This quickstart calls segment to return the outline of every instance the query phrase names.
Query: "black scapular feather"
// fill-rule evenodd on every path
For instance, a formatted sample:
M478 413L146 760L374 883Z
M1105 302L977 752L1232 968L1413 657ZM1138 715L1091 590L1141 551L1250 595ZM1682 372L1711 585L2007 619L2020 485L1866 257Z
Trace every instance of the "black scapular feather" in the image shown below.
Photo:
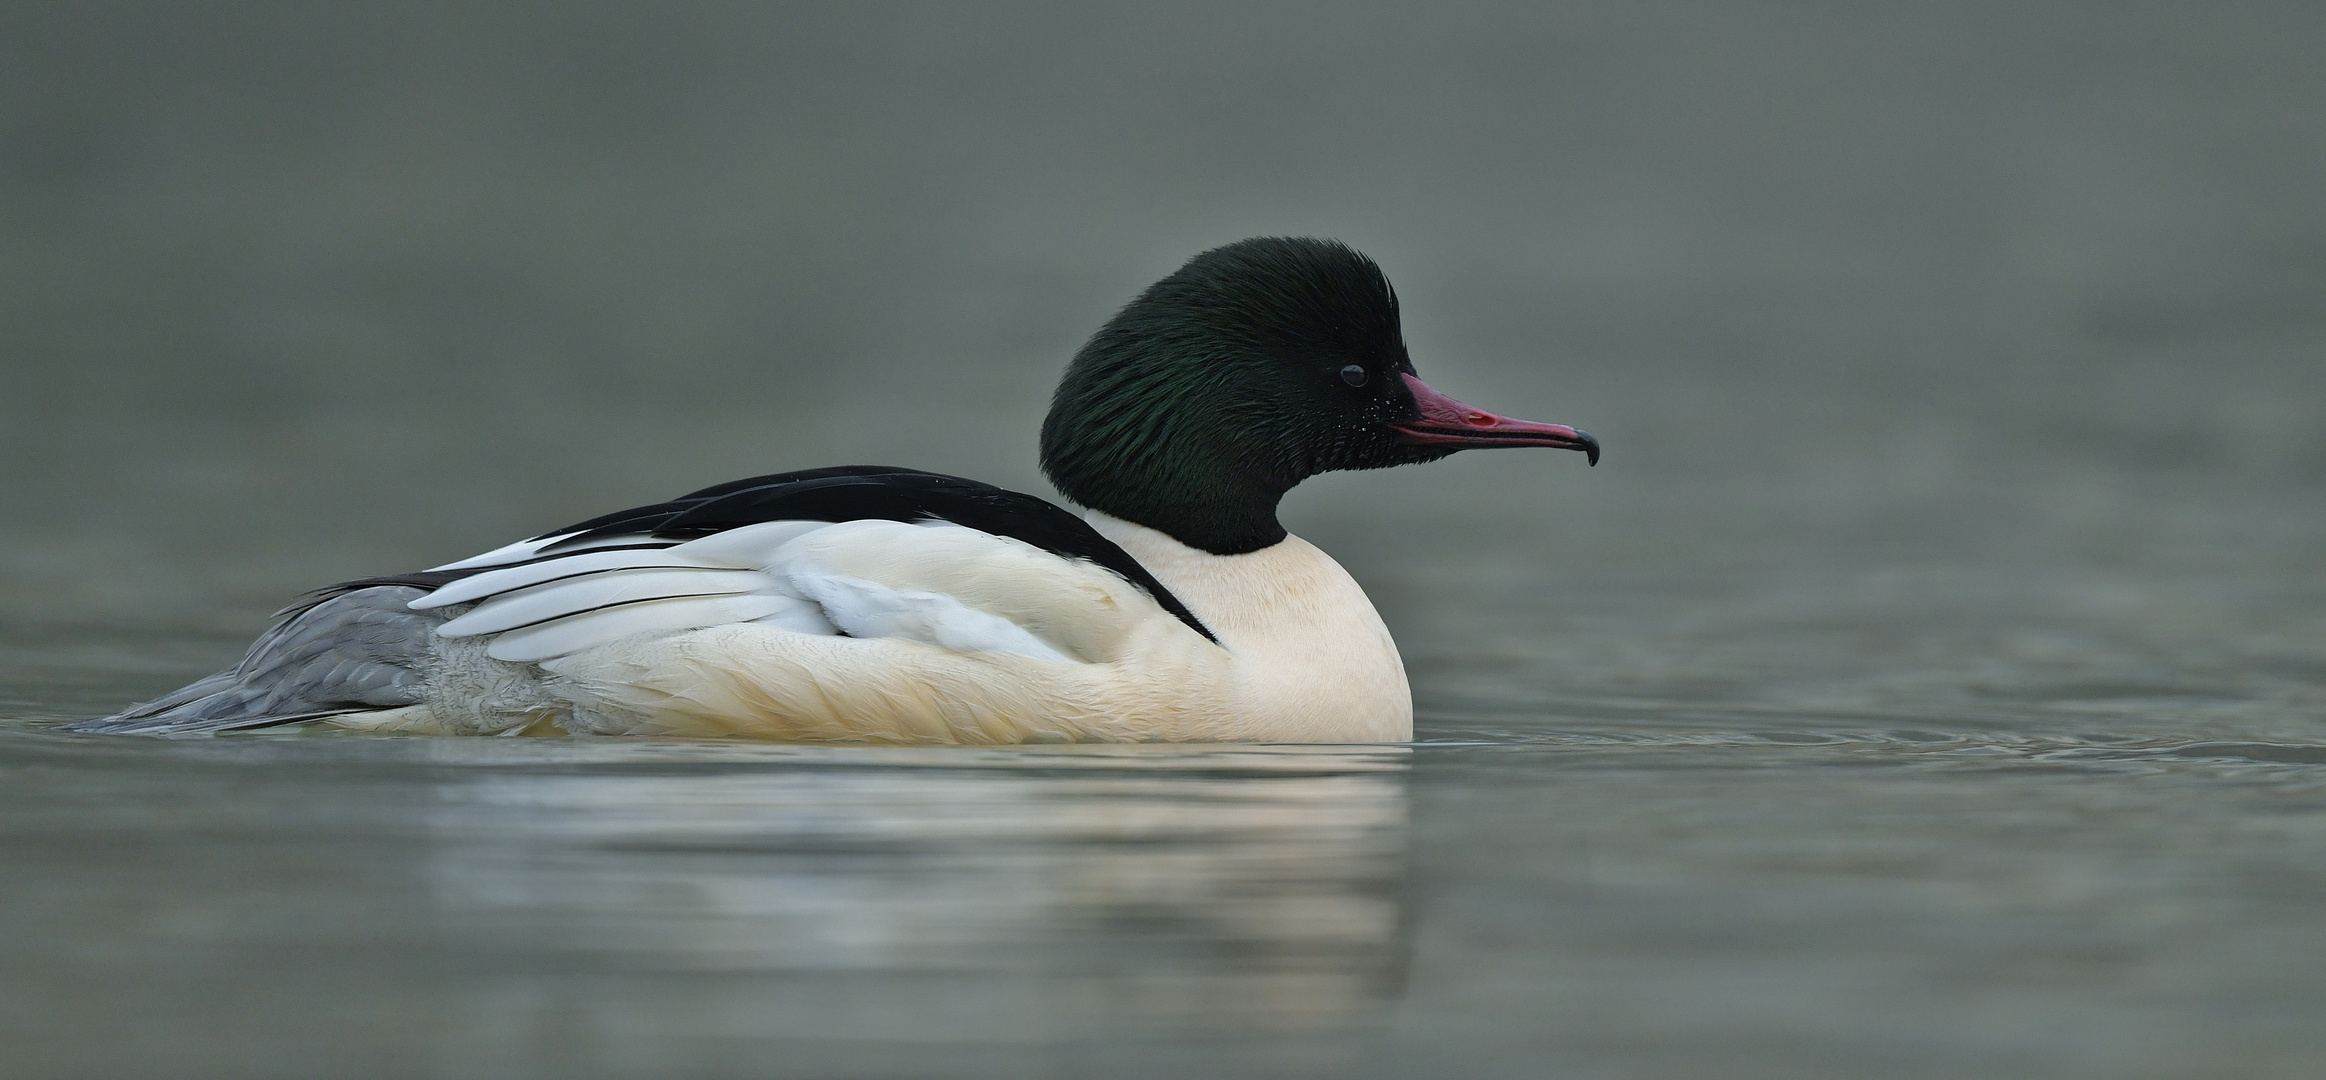
M709 487L663 503L616 512L543 534L535 539L560 538L540 552L547 557L605 538L638 535L679 542L763 522L794 520L838 522L858 520L915 521L937 519L995 535L1010 537L1066 558L1090 561L1130 581L1182 622L1216 644L1219 639L1202 621L1131 555L1073 513L1038 497L959 477L890 466L844 466L754 477Z

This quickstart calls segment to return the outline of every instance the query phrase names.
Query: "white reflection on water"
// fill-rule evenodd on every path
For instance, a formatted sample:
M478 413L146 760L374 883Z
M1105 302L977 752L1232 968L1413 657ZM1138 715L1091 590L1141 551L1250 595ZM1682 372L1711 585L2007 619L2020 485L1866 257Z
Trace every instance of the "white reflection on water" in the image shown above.
M546 1024L621 1035L1010 1040L1087 1036L1104 1030L1315 1030L1359 1022L1399 983L1408 949L1404 911L1409 753L1404 747L1075 747L988 751L668 744L623 748L545 746L539 767L450 770L427 830L439 841L426 871L433 904L465 921L483 919L521 962L470 1010L469 1037L495 1043L534 1038Z

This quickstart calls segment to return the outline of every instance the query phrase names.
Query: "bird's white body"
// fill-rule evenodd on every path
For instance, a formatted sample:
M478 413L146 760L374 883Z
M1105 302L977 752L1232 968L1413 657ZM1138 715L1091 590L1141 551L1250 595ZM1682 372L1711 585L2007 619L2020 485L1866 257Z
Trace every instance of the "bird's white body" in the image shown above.
M771 522L653 551L600 550L535 562L539 541L453 566L514 564L458 581L411 606L460 612L437 629L437 659L420 705L335 718L342 727L411 732L656 734L892 742L1173 741L1384 742L1411 738L1411 697L1396 647L1362 588L1328 555L1295 536L1249 554L1210 555L1157 531L1093 512L1086 519L1146 568L1220 638L1215 645L1116 573L1011 539L941 522Z

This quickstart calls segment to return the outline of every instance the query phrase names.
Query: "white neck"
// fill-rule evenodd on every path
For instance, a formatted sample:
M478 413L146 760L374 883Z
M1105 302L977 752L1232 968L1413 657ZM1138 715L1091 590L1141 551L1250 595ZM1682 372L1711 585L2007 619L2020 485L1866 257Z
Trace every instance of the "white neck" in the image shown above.
M1411 693L1394 643L1362 588L1328 555L1295 535L1257 552L1218 556L1184 544L1159 531L1092 510L1083 514L1095 529L1126 550L1211 628L1231 655L1237 708L1255 738L1280 741L1405 741L1411 738Z

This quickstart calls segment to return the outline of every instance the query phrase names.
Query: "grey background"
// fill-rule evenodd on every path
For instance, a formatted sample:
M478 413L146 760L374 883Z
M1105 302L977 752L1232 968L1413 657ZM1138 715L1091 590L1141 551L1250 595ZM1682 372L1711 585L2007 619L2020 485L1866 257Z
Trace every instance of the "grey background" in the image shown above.
M1318 481L1287 512L1319 541L1425 546L1449 516L1507 546L1535 521L1556 520L1562 559L1624 559L1664 536L1655 558L1700 565L1790 522L1874 558L1999 558L2052 541L2094 560L2229 544L2315 552L2316 490L2326 471L2326 130L2325 17L2313 4L1619 4L1481 5L455 5L323 10L302 5L10 4L0 25L0 581L13 611L144 616L231 601L246 614L318 579L434 563L561 522L740 475L853 460L925 465L1039 490L1033 431L1063 360L1118 303L1198 249L1261 232L1339 236L1380 259L1407 298L1408 333L1423 374L1474 404L1591 428L1610 448L1596 474L1547 455L1470 455L1431 469ZM1360 570L1391 571L1391 553L1349 549Z

